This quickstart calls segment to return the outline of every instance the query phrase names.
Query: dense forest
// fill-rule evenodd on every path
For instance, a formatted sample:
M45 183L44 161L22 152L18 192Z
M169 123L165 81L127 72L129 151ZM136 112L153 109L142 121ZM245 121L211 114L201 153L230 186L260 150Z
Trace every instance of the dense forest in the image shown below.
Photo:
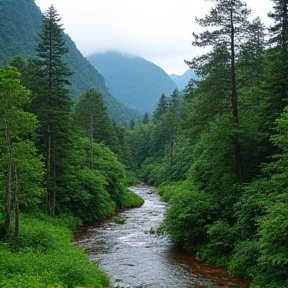
M215 0L212 10L203 18L195 18L198 25L202 27L201 34L193 33L193 47L210 47L209 52L185 62L197 72L198 80L191 80L181 95L174 93L169 97L162 95L154 112L152 121L145 125L139 125L131 133L135 159L143 177L146 181L159 187L160 192L170 204L161 230L171 235L174 242L201 259L227 268L231 274L252 279L251 287L285 288L288 284L288 188L287 184L288 150L288 95L287 91L288 75L288 1L274 1L274 8L268 15L273 21L273 25L266 29L259 18L249 21L250 11L243 1L230 1Z
M285 288L288 284L288 177L288 91L288 0L274 0L274 6L269 15L274 24L267 29L259 18L249 21L250 11L242 0L213 0L214 6L204 18L196 18L196 22L203 28L199 34L193 33L192 45L198 47L210 47L209 52L185 62L198 74L180 93L177 89L170 95L161 94L152 116L146 114L140 123L131 120L130 127L122 127L110 119L99 90L87 89L74 104L71 100L69 85L73 72L64 60L68 50L57 12L52 5L43 16L40 39L35 48L35 56L25 60L16 55L0 72L0 97L1 101L0 140L0 287L106 287L109 282L108 277L79 250L70 244L73 229L86 221L100 221L112 215L117 207L134 207L142 204L142 199L129 192L126 186L136 178L156 186L169 207L158 233L167 233L177 245L201 259L226 268L231 274L250 279L253 288Z
M112 215L116 208L140 206L143 202L142 198L132 193L126 188L131 178L125 169L133 166L132 156L128 153L128 144L122 127L118 126L109 116L100 92L90 89L81 95L76 103L72 102L69 87L70 83L69 79L73 73L63 59L68 50L59 16L52 5L43 16L40 40L35 49L36 56L26 61L19 56L15 56L8 65L0 69L0 112L2 116L0 122L0 287L74 287L79 285L89 287L103 287L109 284L108 276L89 260L88 256L71 244L72 231L82 223L89 221L100 221Z

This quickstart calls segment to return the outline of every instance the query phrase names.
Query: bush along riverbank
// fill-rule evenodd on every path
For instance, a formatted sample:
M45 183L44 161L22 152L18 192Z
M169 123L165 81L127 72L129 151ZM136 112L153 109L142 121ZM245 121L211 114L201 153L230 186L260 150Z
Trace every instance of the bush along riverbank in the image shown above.
M20 223L21 230L19 236L19 242L17 251L14 251L13 241L14 237L13 232L4 238L0 236L0 288L7 288L15 287L19 288L66 287L66 288L79 287L100 288L109 286L110 279L105 272L98 267L96 263L90 261L89 256L83 251L72 243L72 238L73 232L76 228L81 226L81 220L73 216L65 214L54 217L41 213L37 214L21 214ZM139 196L127 190L121 197L121 207L136 207L143 204L143 199ZM106 217L111 216L107 214Z
M37 215L22 215L21 220L21 232L19 236L19 247L17 252L13 252L12 235L0 242L0 287L5 288L18 287L16 288L33 287L65 287L70 288L78 286L94 287L101 288L109 285L109 279L107 275L95 265L83 251L72 244L72 231L81 223L77 219L71 216L65 215L56 218L47 216L42 213Z

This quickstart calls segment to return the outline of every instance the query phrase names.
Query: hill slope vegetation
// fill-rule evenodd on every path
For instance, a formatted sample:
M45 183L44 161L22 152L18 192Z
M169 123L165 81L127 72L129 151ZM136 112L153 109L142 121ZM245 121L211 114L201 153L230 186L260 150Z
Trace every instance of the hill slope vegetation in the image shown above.
M106 53L97 53L87 57L90 62L104 77L107 85L112 94L115 98L129 107L140 111L144 113L147 112L149 113L153 111L159 99L162 94L170 95L177 87L164 70L153 63L137 56L124 54L116 52L108 52Z
M39 36L42 20L42 14L39 8L33 0L2 0L0 3L0 44L1 49L0 54L0 67L6 65L14 56L19 55L25 59L32 58L36 55L35 49ZM67 34L65 34L66 45L69 49L69 53L63 59L74 73L70 80L71 84L70 90L72 99L77 100L79 96L88 90L94 88L101 93L108 110L110 116L119 123L129 123L131 119L139 119L140 113L126 107L112 96L106 85L103 77L87 60L80 52L77 48L75 44Z

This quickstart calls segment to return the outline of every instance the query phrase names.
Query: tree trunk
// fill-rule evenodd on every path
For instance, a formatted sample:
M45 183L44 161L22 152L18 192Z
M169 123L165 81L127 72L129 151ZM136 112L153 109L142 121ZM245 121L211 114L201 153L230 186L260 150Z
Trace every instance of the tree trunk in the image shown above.
M19 242L19 205L19 189L18 180L18 176L16 168L15 169L15 185L14 200L15 204L14 202L15 208L14 206L15 216L15 221L14 238L14 251L16 251L18 250Z
M92 109L91 111L90 118L90 131L89 135L90 145L90 156L89 154L90 160L89 158L90 164L90 168L93 169L93 136L94 132L93 121Z
M8 158L8 165L7 184L6 189L5 210L5 220L4 229L6 235L9 231L11 220L11 208L12 188L12 165L13 167L12 158L12 148L11 137L9 127L9 123L6 117L4 115L5 119L5 125L6 143Z
M236 79L235 58L234 28L233 17L233 9L231 5L231 12L230 16L231 22L231 83L232 87L231 91L232 113L234 123L238 126L238 103L237 94ZM236 139L234 140L235 166L235 170L239 184L243 183L243 172L242 161L241 146L239 142L238 136L236 134Z
M48 139L47 163L47 181L46 190L47 188L46 195L46 209L48 214L51 214L51 192L52 188L51 165L51 139L50 126L48 126Z

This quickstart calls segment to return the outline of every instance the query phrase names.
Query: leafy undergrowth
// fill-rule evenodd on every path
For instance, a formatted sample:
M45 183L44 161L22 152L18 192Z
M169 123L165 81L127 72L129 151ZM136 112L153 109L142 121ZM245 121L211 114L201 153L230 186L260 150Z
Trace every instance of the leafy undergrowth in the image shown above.
M76 224L75 218L67 216L58 218L53 218L41 215L34 216L22 215L21 222L21 228L19 242L19 249L16 253L12 251L11 239L0 240L0 287L3 288L30 288L59 287L66 288L81 287L100 288L109 286L109 278L96 264L90 261L88 256L71 242L72 234L72 230Z
M121 198L121 207L119 208L130 208L139 207L144 203L144 199L140 196L128 190L124 192Z

